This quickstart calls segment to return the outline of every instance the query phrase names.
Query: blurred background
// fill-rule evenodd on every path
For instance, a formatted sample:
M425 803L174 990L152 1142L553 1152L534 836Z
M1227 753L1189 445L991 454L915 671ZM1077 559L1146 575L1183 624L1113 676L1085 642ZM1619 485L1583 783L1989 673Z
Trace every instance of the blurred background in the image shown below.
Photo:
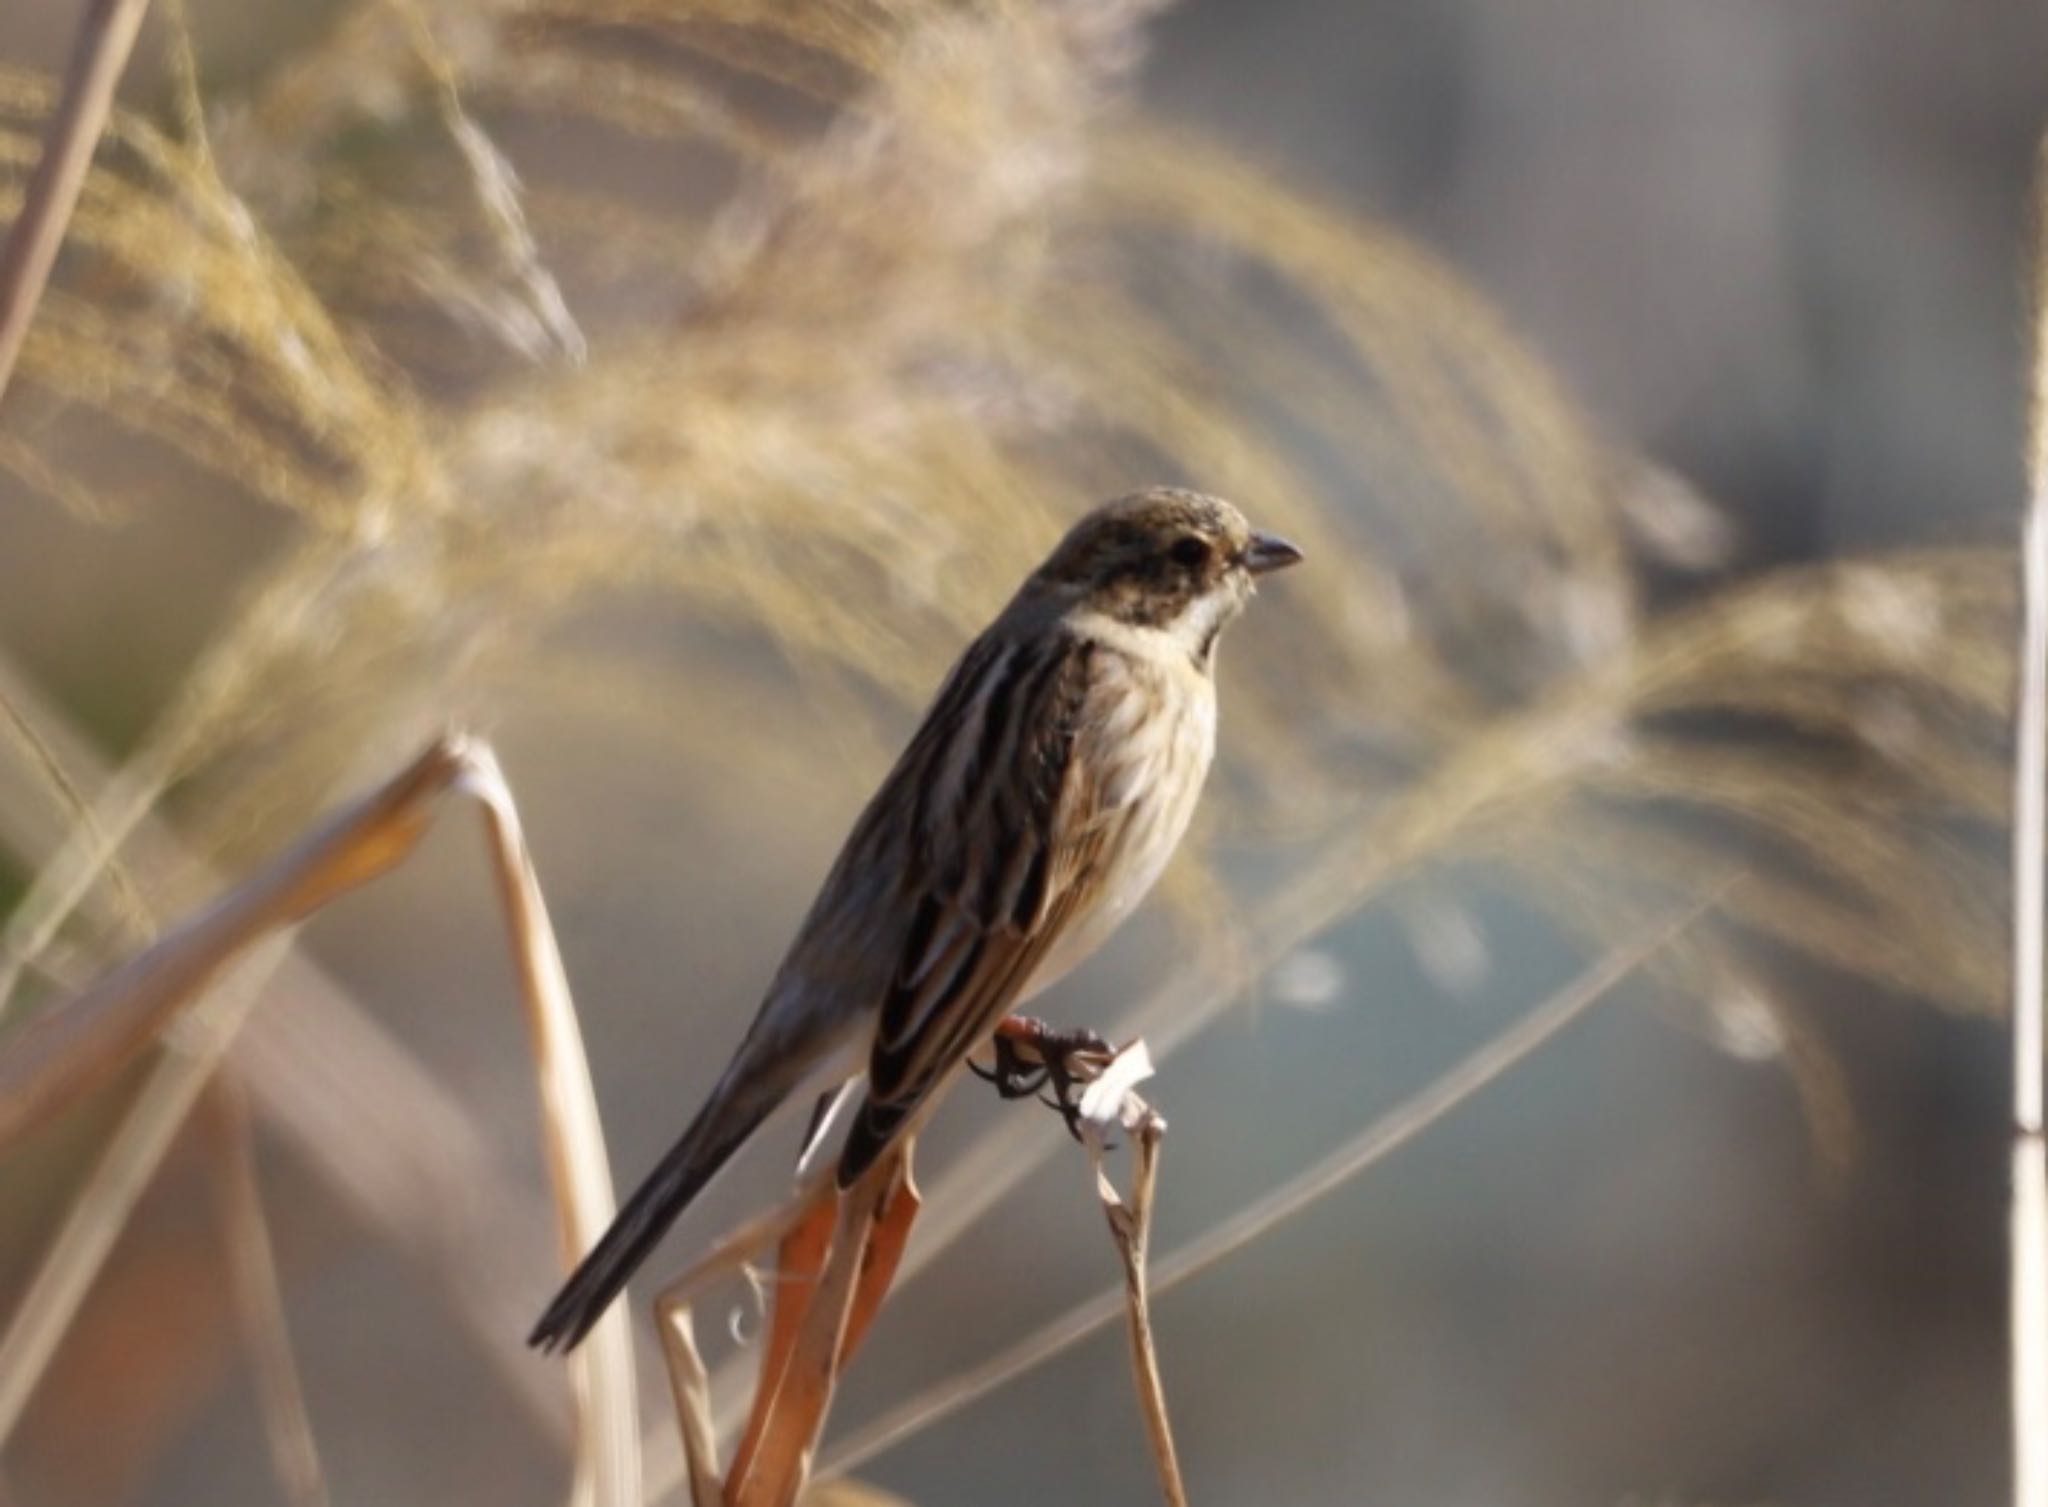
M621 1185L665 1150L722 1064L838 842L950 657L1085 503L1160 479L1221 491L1309 548L1226 650L1221 755L1199 839L1146 915L1039 1013L1155 1040L1167 1140L1155 1250L1169 1253L1386 1113L1578 972L1733 872L1750 876L1679 948L1441 1126L1158 1304L1159 1346L1194 1499L1211 1503L1957 1504L2005 1491L2002 791L2012 528L2022 490L2032 177L2048 19L2015 4L1794 7L1645 0L825 6L808 13L664 0L266 6L198 0L152 17L23 369L0 407L0 693L124 845L27 969L0 1031L50 1005L456 719L493 738L523 809L577 996ZM455 811L413 863L308 924L231 1054L325 1487L335 1502L552 1501L566 1489L566 1400L554 1365L518 1349L554 1266L531 1064L480 845ZM220 1188L244 1141L209 1109L168 1146L0 1453L0 1500L27 1507L283 1500L224 1272ZM1082 1158L1050 1121L968 1084L921 1148L929 1241L841 1393L828 1443L1016 1340L1117 1277ZM1120 1334L1107 1330L858 1466L860 1479L915 1504L1138 1503L1154 1492ZM166 1053L9 1149L0 1183L0 1293L18 1302L66 1211L109 1196L92 1171ZM75 15L51 4L0 14L0 169L11 216ZM0 757L0 906L21 907L77 809L18 734ZM664 1248L673 1269L780 1188L793 1123L718 1184ZM962 1229L940 1216L970 1185L992 1144L1026 1174ZM636 1316L649 1439L672 1442L651 1334Z

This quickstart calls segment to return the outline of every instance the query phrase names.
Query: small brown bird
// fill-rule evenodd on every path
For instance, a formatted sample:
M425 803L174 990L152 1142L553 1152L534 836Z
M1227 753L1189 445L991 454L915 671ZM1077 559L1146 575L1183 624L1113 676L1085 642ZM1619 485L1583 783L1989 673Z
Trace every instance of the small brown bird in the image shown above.
M638 1189L538 1322L529 1343L566 1350L583 1338L688 1204L779 1104L809 1078L829 1089L865 1071L867 1093L841 1148L837 1182L848 1188L916 1118L1012 1008L1090 955L1139 904L1184 836L1212 758L1215 726L1214 656L1219 635L1250 598L1255 578L1301 560L1286 541L1252 531L1234 506L1187 490L1153 489L1102 506L1078 522L952 670L915 736L853 828L735 1056L682 1138Z

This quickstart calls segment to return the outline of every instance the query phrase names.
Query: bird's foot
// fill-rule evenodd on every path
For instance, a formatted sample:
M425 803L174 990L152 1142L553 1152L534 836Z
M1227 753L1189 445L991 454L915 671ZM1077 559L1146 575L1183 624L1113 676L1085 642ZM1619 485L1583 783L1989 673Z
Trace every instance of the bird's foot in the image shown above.
M974 1072L994 1084L1000 1096L1009 1100L1038 1094L1042 1088L1051 1092L1040 1100L1059 1112L1071 1133L1079 1140L1079 1093L1115 1056L1114 1048L1099 1034L1085 1029L1058 1030L1033 1016L1012 1015L999 1024L993 1042L994 1066L988 1070L970 1062Z
M1000 1097L1009 1100L1032 1096L1048 1081L1049 1071L1042 1061L1029 1057L1012 1036L999 1033L992 1042L993 1064L987 1068L970 1059L968 1066L972 1072L995 1086Z

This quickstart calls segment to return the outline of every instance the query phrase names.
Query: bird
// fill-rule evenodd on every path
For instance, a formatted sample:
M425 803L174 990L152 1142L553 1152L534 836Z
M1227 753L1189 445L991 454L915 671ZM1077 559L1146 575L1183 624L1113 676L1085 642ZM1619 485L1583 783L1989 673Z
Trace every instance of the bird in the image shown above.
M1254 531L1235 505L1188 489L1152 488L1100 505L1077 521L951 669L911 740L852 828L730 1063L679 1140L637 1188L534 1326L528 1342L544 1351L568 1351L582 1340L691 1202L783 1101L807 1081L826 1086L819 1110L865 1078L865 1093L840 1146L836 1183L847 1190L928 1111L940 1090L1015 1007L1057 980L1104 942L1154 885L1188 828L1213 756L1216 723L1215 664L1219 637L1252 597L1258 578L1301 561L1301 550L1276 535ZM804 1154L822 1131L815 1114Z

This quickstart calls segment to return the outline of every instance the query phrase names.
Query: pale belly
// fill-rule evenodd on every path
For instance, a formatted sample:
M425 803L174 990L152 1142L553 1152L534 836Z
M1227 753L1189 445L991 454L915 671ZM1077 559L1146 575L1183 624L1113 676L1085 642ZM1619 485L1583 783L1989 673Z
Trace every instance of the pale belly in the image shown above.
M1044 990L1101 947L1141 903L1163 873L1191 823L1213 754L1215 723L1213 689L1205 676L1168 699L1177 711L1152 744L1137 748L1132 755L1129 797L1117 813L1125 827L1124 840L1111 845L1114 857L1102 880L1103 896L1088 912L1075 918L1035 971L1020 998L1028 998Z

